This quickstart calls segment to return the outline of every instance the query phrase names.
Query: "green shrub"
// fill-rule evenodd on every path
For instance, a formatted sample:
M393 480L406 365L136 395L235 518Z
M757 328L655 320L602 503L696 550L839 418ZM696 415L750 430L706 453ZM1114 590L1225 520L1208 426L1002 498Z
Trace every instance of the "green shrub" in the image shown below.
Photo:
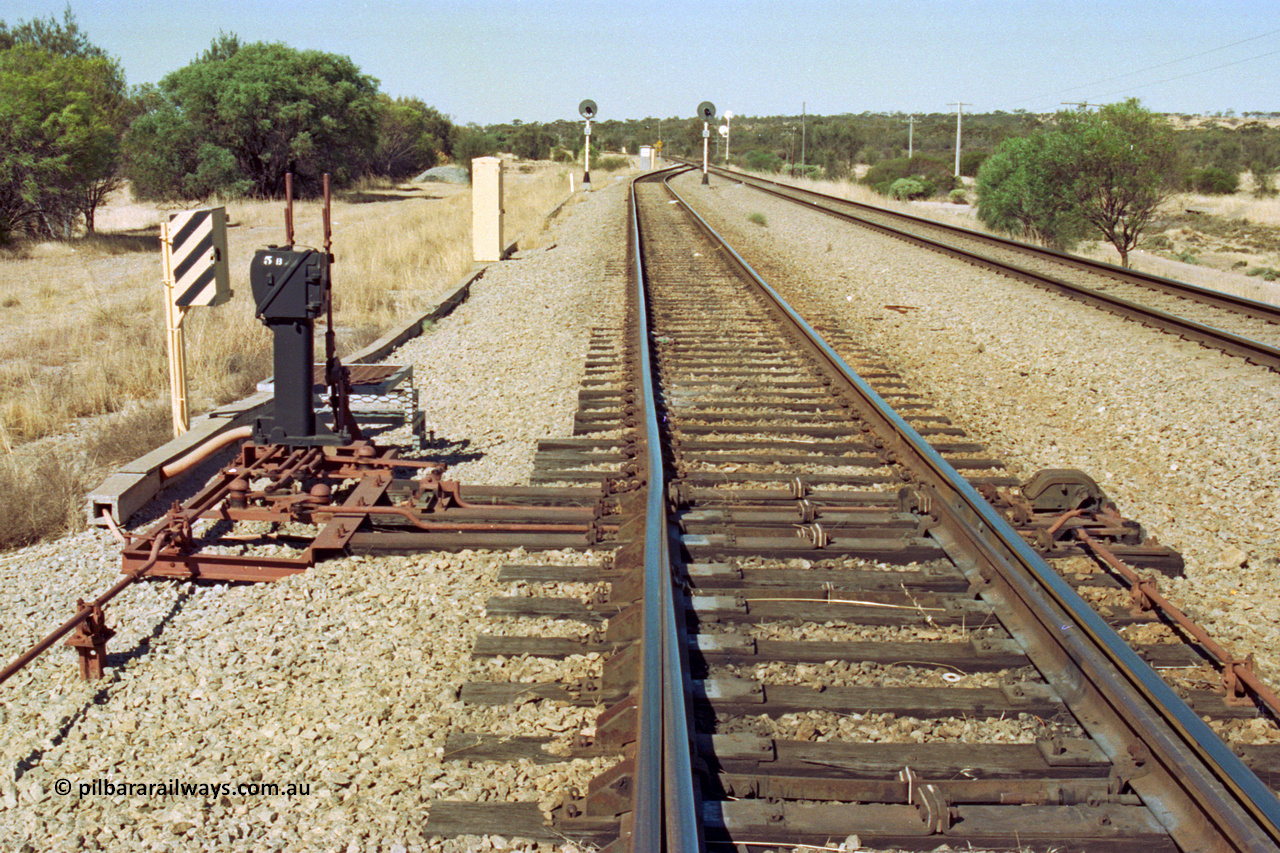
M1233 194L1239 189L1239 177L1237 173L1213 166L1209 166L1193 172L1191 178L1192 187L1199 192L1210 194Z
M764 214L757 212L753 212L747 216L748 221L761 227L767 227L767 220Z
M968 201L966 190L957 188L950 191L948 195L948 202L955 204L966 204Z
M976 177L982 165L990 155L990 151L980 150L973 150L975 151L962 152L960 160L960 174L967 177Z
M891 198L901 200L909 200L926 197L932 195L924 182L913 178L899 178L892 183L887 194Z
M900 179L909 178L919 181L925 188L930 196L940 191L947 192L961 186L959 180L953 176L953 163L929 156L918 154L910 158L900 158L880 161L870 168L862 182L883 195L889 195L891 186Z
M746 168L753 171L777 173L782 169L783 162L774 152L755 150L748 153L743 161Z
M1280 276L1280 271L1270 267L1256 267L1247 271L1246 275L1260 277L1269 282L1276 281Z

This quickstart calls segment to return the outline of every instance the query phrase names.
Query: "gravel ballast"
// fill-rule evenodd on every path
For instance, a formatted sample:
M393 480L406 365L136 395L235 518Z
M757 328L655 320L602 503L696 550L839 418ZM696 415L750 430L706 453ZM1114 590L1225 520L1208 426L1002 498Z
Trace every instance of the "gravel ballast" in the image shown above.
M0 689L0 850L400 852L554 848L491 838L429 839L426 822L433 800L527 800L547 809L610 764L606 759L553 765L449 762L442 751L450 732L548 736L555 750L593 727L595 711L535 701L494 708L462 706L455 692L465 681L572 679L597 671L598 655L565 660L470 661L476 633L577 635L585 624L484 618L485 600L494 595L566 595L591 589L496 583L502 564L600 564L593 553L463 552L333 560L295 578L259 586L149 581L126 591L108 611L115 629L105 681L80 683L71 651L58 647ZM974 437L987 442L1022 477L1044 467L1080 467L1095 477L1126 513L1188 556L1188 577L1162 586L1222 639L1257 653L1263 675L1274 671L1279 633L1272 589L1280 560L1275 524L1280 457L1271 429L1280 396L1278 376L882 237L850 234L844 226L728 184L699 189L696 176L681 186L773 282L867 339ZM569 435L590 329L620 326L625 187L619 182L577 197L547 233L486 273L459 310L389 358L413 366L427 420L455 462L445 476L465 483L526 484L538 438ZM97 594L119 578L119 547L105 531L94 530L0 556L0 657L11 659L71 613L76 598ZM102 780L150 783L306 785L306 794L185 796L79 795L79 787ZM827 734L868 739L910 739L909 722L850 718ZM758 723L762 734L813 738L829 721L800 716L777 724ZM1009 721L1011 739L1034 737L1042 730L1026 721ZM767 230L746 221L754 210L768 214Z
M451 762L442 753L450 732L551 736L553 748L594 727L595 710L530 700L511 707L464 707L455 694L464 682L503 679L555 681L599 673L598 654L560 660L470 661L470 648L479 632L539 634L552 622L485 619L488 597L564 592L496 583L504 564L599 565L595 553L535 553L515 551L339 559L275 584L243 585L148 582L129 588L109 608L108 677L97 683L80 682L73 653L59 645L7 683L0 718L0 850L402 852L421 850L574 849L573 845L508 844L501 838L430 839L425 833L432 800L536 800L545 812L613 762L611 758L558 764ZM445 474L464 483L526 484L538 438L569 434L591 327L620 325L621 292L610 291L625 250L625 187L619 182L579 196L513 260L490 267L465 305L389 358L413 366L427 420L461 461ZM74 612L75 600L96 596L119 578L119 544L98 529L0 556L0 658L9 661ZM171 797L157 786L179 784L233 787ZM103 782L152 784L147 793L106 794ZM238 793L235 785L279 784L280 794ZM555 622L554 631L585 634L589 626Z
M1280 408L1280 374L1148 329L1078 303L797 207L739 185L716 180L704 188L696 176L677 179L676 186L785 298L863 337L973 437L987 443L1023 480L1041 468L1078 467L1092 476L1127 515L1187 558L1186 578L1161 582L1166 594L1241 655L1254 652L1262 676L1272 681L1280 663L1280 615L1273 592L1280 569L1280 443L1275 434L1275 414ZM754 225L747 216L763 212L769 226Z

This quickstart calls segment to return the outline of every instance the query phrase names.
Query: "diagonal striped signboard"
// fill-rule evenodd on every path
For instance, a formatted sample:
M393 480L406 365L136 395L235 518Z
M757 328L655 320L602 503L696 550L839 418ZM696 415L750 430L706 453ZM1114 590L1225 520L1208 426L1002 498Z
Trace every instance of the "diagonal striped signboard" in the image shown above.
M168 221L160 223L172 405L174 434L179 436L188 429L190 424L185 364L185 347L182 324L188 309L197 306L216 306L228 301L233 294L229 282L225 207L216 207L172 214Z
M227 265L225 208L218 207L184 212L171 215L168 223L166 244L170 255L173 302L178 307L214 306L224 303L232 296Z

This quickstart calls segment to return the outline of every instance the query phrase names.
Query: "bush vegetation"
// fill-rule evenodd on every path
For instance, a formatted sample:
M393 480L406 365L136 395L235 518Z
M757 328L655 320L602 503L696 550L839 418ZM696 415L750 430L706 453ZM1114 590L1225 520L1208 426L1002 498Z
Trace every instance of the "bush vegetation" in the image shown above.
M1141 238L1157 208L1173 189L1178 164L1172 129L1164 119L1142 108L1135 98L1125 102L1102 106L1096 111L1078 110L1059 113L1055 127L1022 139L1006 140L983 165L978 177L978 214L984 223L999 230L1033 236L1054 247L1067 248L1087 232L1097 233L1115 247L1126 267L1129 253Z
M88 42L68 9L63 21L39 19L10 28L0 21L0 150L0 245L20 234L43 238L68 237L81 219L93 231L95 210L105 196L119 185L117 170L120 139L129 114L124 77L119 63Z
M315 51L299 51L280 43L243 44L235 36L223 34L197 61L164 77L158 86L146 88L141 99L142 112L132 123L124 141L129 176L140 198L201 198L214 193L269 198L283 196L286 174L293 173L295 193L317 195L323 174L330 173L339 187L370 169L378 140L379 112L393 106L379 101L376 80L362 73L349 58Z
M917 153L912 157L883 160L871 167L863 179L864 183L880 194L895 198L923 198L947 193L960 185L953 173L953 163L937 157ZM912 182L899 185L900 181Z
M631 160L625 156L602 156L597 159L593 158L592 167L606 172L626 169L631 166Z
M1239 174L1216 166L1207 166L1193 172L1190 181L1191 188L1201 193L1210 194L1234 194L1239 188Z
M933 186L918 178L903 178L896 179L891 185L886 195L890 198L897 200L906 201L933 196Z

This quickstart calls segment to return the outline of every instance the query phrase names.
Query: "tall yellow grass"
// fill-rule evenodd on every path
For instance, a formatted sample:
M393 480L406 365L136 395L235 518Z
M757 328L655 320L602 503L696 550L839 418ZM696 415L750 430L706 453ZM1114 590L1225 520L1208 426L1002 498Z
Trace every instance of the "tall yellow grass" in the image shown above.
M159 209L141 215L134 205L126 217L127 230L57 245L33 246L0 257L0 450L68 430L77 419L118 411L134 402L166 398L168 379L158 241ZM470 189L431 184L383 187L335 198L333 206L334 303L340 353L353 350L424 309L471 265ZM278 202L234 202L227 204L234 299L223 306L190 310L184 323L191 403L196 412L242 397L271 372L270 333L254 318L248 278L249 260L257 249L284 242L283 205ZM545 213L568 192L568 167L542 164L510 169L505 185L506 233L512 237L540 230ZM319 247L323 242L321 203L310 201L295 204L295 243Z

